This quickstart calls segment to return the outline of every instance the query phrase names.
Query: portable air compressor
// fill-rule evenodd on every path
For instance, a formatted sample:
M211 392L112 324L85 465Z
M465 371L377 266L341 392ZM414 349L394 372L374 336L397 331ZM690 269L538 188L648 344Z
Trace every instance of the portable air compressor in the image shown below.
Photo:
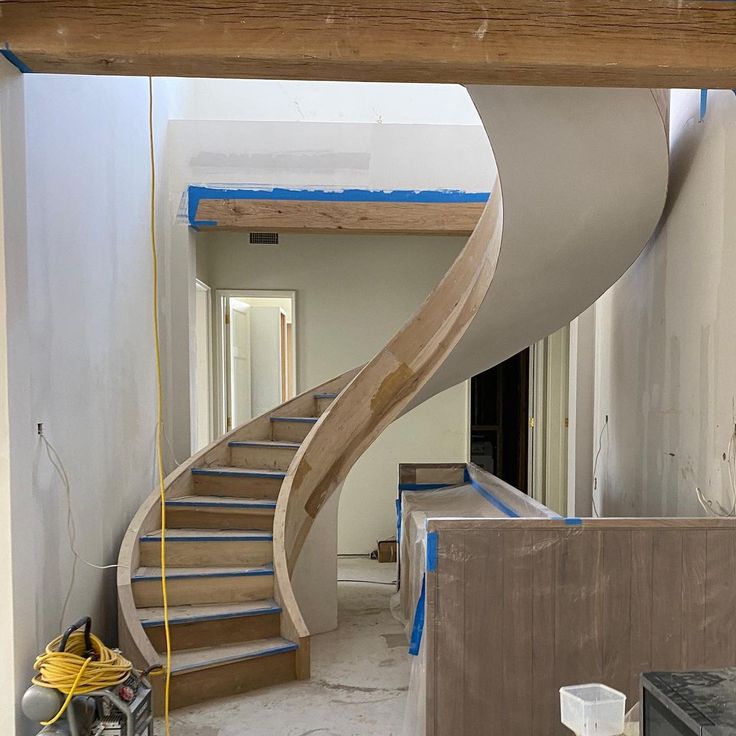
M116 685L78 695L73 695L62 717L53 724L45 725L37 736L153 736L152 690L147 677L132 670L125 681ZM24 694L21 705L23 713L30 719L41 722L52 720L62 707L67 698L65 693L47 686L32 684ZM91 618L85 617L67 629L59 641L58 652L65 652L70 635L75 631L84 627L84 656L95 658L95 650L91 634Z

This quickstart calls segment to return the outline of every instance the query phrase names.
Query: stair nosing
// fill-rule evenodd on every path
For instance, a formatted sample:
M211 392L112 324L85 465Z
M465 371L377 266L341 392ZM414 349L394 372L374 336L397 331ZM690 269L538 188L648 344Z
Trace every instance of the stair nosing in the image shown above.
M241 536L231 532L226 535L221 535L207 534L207 530L202 530L202 534L197 536L176 536L176 530L169 529L166 535L166 543L189 542L231 542L235 541L252 542L273 542L273 534L265 532L261 535L255 535L251 532L245 531ZM139 539L140 542L161 542L161 537L160 532L155 536L152 534L142 535Z
M316 423L319 419L319 417L310 417L276 416L272 415L270 418L271 421L296 422L307 423Z
M191 573L177 574L177 568L168 568L166 576L167 580L184 579L211 578L238 577L249 577L274 576L273 566L267 565L266 566L250 568L244 568L240 571L215 572L213 571L201 573ZM135 574L131 576L131 581L135 582L146 581L160 581L163 575L143 575Z
M244 468L240 469L234 466L229 466L220 468L212 467L196 467L191 469L191 475L230 477L258 478L279 480L283 480L286 475L286 471L272 471L265 469L256 470Z
M204 623L239 618L254 617L264 615L271 615L280 614L283 609L277 605L257 609L249 609L241 611L235 611L222 614L209 614L198 617L176 618L169 617L169 625L180 625L190 623ZM164 625L164 621L162 617L161 619L140 620L143 629L159 627ZM175 607L169 607L170 611Z
M228 496L223 497L213 496L213 498L224 498L233 499L223 502L216 502L204 500L200 501L187 501L185 497L167 500L166 505L171 507L188 508L198 507L231 509L235 508L248 509L275 509L277 504L275 500L261 499L238 499ZM204 496L199 498L205 499L208 497Z
M231 441L227 444L231 447L259 447L277 449L298 449L301 445L301 443L275 440L271 441L267 440L242 440L238 441Z
M298 645L292 642L288 642L279 646L275 646L261 651L245 654L235 655L205 662L180 667L172 666L171 675L179 675L204 669L208 669L241 661L245 661L294 651L298 649Z

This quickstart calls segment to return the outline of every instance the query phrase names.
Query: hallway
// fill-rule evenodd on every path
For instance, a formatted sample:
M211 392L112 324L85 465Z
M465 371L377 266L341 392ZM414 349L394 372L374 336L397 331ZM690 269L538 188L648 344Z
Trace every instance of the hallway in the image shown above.
M389 603L394 587L390 585L341 582L338 589L339 629L312 638L312 679L305 682L294 682L257 691L249 695L220 699L209 703L174 711L171 718L172 732L178 736L375 736L400 736L402 727L410 665L403 628L390 614ZM339 562L339 580L368 580L386 583L395 580L396 565L379 563L366 559L342 558ZM158 723L156 734L163 733L163 725Z

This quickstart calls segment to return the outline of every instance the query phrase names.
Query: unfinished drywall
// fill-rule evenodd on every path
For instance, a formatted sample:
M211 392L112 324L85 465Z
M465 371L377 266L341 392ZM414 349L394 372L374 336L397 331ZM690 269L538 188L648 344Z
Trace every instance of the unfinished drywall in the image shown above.
M24 77L5 60L0 60L0 245L0 621L0 650L3 654L0 664L0 732L7 734L24 734L29 727L20 712L20 696L27 685L29 653L32 649L32 632L25 627L24 618L34 615L35 600L21 593L27 568L22 556L25 550L16 548L15 541L24 534L25 497L31 484L29 413L27 307L25 296L26 269L25 128Z
M724 454L736 426L736 342L733 338L736 309L736 97L732 91L710 91L706 120L699 122L699 91L673 91L671 115L671 172L669 202L660 230L629 272L602 298L596 308L597 322L596 421L595 452L601 432L601 450L598 462L596 499L601 513L608 515L682 516L704 514L695 496L696 486L721 506L730 507L733 501Z
M3 78L2 128L4 140L8 121L14 126L25 105L25 143L17 134L10 149L14 163L3 157L4 183L13 174L12 196L27 204L22 229L16 220L11 249L6 221L5 283L10 347L8 355L8 390L11 424L11 482L16 703L31 677L34 658L63 625L89 613L95 629L108 643L116 642L115 570L98 571L79 563L63 621L61 615L74 564L67 531L65 490L35 429L42 422L44 434L57 450L69 479L80 555L97 564L115 564L121 536L140 503L153 487L155 410L149 230L149 166L146 79L30 75L24 78L24 97L18 98L17 80ZM14 734L36 733L39 726L20 717ZM15 97L10 116L5 105L8 93ZM167 114L163 106L157 110L157 123ZM25 153L25 168L16 162Z
M282 234L278 247L250 246L246 235L234 233L200 234L198 248L207 251L212 286L216 289L292 289L296 291L296 331L299 390L314 386L371 358L405 322L444 274L464 243L464 238L405 236L327 236ZM339 551L349 553L370 552L378 540L395 532L394 500L398 462L464 461L467 450L467 428L465 386L448 391L400 420L369 450L349 476L342 494L339 516Z

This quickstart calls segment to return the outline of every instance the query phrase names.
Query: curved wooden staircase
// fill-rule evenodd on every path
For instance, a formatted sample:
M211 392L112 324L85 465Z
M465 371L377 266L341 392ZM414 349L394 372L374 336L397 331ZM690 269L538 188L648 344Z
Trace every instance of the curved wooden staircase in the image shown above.
M493 143L500 178L473 234L443 279L401 331L368 363L303 394L231 432L178 468L166 481L168 586L173 647L171 701L173 707L309 675L309 634L291 581L294 568L314 520L329 497L339 490L352 465L390 422L424 399L499 362L575 317L612 284L635 259L658 221L664 202L667 178L666 116L662 96L646 90L611 90L474 87L469 89ZM118 574L120 645L138 667L159 663L163 649L159 554L161 518L158 493L154 492L134 516L120 550Z
M293 679L297 676L297 644L281 636L282 609L275 597L273 526L278 494L291 462L306 436L355 372L350 372L235 430L194 457L167 479L167 583L172 651L171 707L175 707ZM161 531L158 498L151 497L132 522L121 549L118 577L121 646L144 668L161 660L166 648L162 602L160 555Z

